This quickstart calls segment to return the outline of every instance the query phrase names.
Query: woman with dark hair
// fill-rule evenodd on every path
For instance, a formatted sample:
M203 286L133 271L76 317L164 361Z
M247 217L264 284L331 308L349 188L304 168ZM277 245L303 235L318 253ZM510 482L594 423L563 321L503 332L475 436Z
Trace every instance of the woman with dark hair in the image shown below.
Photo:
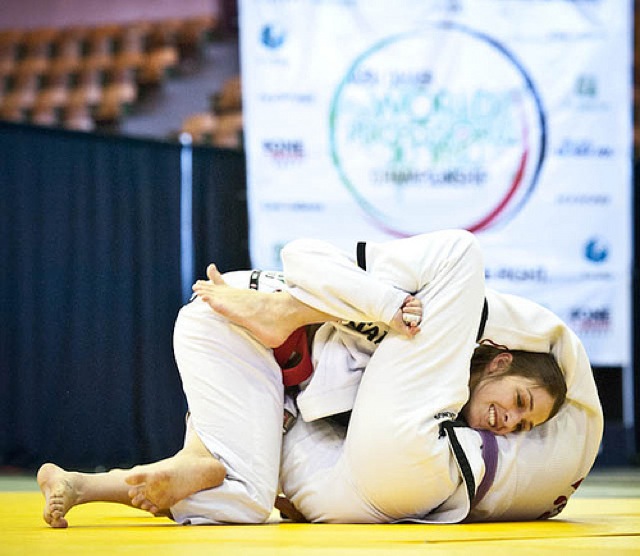
M471 370L469 386L471 393L469 400L462 410L461 415L473 428L490 430L496 434L504 434L504 430L511 432L527 431L539 424L526 419L517 423L514 430L508 427L508 415L501 415L500 410L495 404L490 409L485 426L476 408L481 407L485 398L491 399L490 391L498 378L515 380L523 386L516 389L516 406L525 407L535 403L533 391L537 389L542 390L546 395L541 396L551 402L551 408L543 423L554 417L559 411L566 399L567 387L563 374L555 358L549 353L538 353L493 346L485 343L476 348L471 359ZM502 423L502 427L496 428L496 423ZM531 382L528 386L522 379Z

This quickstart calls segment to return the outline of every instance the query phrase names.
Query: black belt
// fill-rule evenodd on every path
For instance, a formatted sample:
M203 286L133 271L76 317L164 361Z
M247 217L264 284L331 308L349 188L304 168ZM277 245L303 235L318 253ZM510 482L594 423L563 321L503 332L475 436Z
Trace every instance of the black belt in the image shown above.
M357 264L361 269L366 271L366 242L358 242L356 248L356 252ZM481 319L478 331L476 338L476 342L479 342L483 335L488 317L488 303L485 297L481 315Z

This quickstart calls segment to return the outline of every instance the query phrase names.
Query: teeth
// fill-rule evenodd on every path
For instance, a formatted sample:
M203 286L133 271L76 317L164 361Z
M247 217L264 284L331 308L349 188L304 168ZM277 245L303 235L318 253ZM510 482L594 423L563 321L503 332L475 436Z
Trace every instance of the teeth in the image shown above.
M496 423L496 413L495 406L491 405L489 409L489 417L488 421L490 426L494 427Z

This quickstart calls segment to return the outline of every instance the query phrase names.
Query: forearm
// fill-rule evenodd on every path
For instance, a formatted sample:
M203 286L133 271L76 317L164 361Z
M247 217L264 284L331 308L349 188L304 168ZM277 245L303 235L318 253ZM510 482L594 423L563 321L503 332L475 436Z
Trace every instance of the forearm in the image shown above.
M381 281L357 266L355 259L348 253L328 243L317 240L297 240L285 246L282 252L283 268L286 281L291 295L300 301L318 310L346 320L359 322L372 321L388 323L407 297L407 293Z
M390 322L409 294L419 293L437 276L446 272L470 243L470 233L457 231L428 234L381 243L368 243L366 249L366 271L357 266L354 255L343 251L326 242L315 240L298 240L287 245L282 252L285 278L293 296L304 303L319 310L346 320Z

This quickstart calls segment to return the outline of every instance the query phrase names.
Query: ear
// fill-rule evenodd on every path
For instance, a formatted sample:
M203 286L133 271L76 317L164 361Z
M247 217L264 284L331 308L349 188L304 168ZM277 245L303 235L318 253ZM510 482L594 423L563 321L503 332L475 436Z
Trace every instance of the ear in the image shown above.
M486 374L489 376L499 375L507 371L512 362L513 358L512 354L508 352L504 352L495 356L489 363L486 370Z

